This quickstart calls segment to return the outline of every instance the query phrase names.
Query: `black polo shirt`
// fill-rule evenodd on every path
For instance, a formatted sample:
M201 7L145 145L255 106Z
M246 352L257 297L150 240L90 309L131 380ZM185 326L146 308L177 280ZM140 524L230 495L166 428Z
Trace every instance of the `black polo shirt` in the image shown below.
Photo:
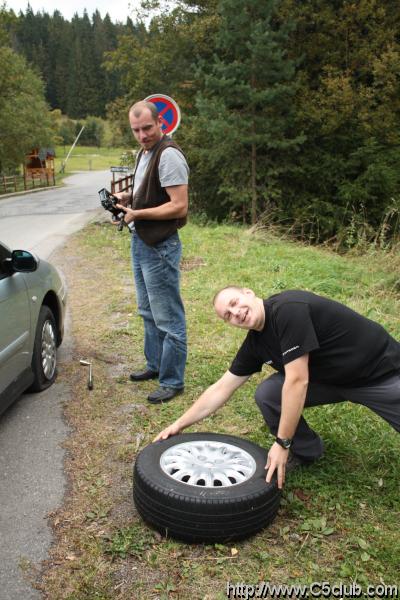
M270 365L276 370L284 374L284 365L309 352L309 381L339 385L361 386L400 371L400 344L379 324L366 318L340 303L309 292L297 290L288 290L264 300L265 314L265 325L261 332L250 329L229 370L237 376L249 375L261 370L263 364Z

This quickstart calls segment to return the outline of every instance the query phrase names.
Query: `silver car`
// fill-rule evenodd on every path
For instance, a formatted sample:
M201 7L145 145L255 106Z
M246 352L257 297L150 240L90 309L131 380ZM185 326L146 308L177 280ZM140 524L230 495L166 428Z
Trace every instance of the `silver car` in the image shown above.
M62 341L64 330L64 319L66 299L66 288L58 271L49 263L24 250L11 250L0 242L0 414L6 410L8 406L26 390L33 391L42 391L51 385L56 378L57 356L56 350Z

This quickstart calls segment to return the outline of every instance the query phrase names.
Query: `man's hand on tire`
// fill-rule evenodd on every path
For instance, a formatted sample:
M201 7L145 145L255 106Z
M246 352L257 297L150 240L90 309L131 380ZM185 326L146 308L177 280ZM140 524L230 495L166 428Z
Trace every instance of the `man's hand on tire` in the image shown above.
M161 432L153 439L153 443L159 441L164 440L174 435L178 435L181 431L181 427L180 429L176 424L172 424L166 428Z

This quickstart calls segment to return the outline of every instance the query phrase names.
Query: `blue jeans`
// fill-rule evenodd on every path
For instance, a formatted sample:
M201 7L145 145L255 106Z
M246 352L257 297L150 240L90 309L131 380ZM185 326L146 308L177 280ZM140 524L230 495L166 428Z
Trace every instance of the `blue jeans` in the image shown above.
M185 314L179 288L180 276L179 267L181 255L181 243L177 233L166 240L153 246L149 246L141 240L137 233L133 233L131 245L132 263L136 289L138 311L144 322L144 352L147 363L147 368L155 372L159 372L159 381L161 386L179 389L184 387L184 375L187 353Z

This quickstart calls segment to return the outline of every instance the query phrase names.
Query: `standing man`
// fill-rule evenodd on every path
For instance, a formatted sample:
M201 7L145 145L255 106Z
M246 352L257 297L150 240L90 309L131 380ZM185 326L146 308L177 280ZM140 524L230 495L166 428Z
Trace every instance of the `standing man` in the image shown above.
M133 180L133 192L115 193L121 202L118 206L126 212L124 219L132 231L131 252L137 299L138 311L144 322L144 352L146 360L145 368L130 375L132 382L159 378L160 387L148 396L148 402L155 404L169 401L184 390L184 375L187 353L185 314L180 292L180 274L181 244L177 230L185 224L188 210L188 184L189 168L180 147L162 132L162 123L155 104L140 100L129 109L129 120L133 135L141 146L137 159Z
M323 443L319 435L310 428L302 415L303 408L346 401L364 405L386 420L394 429L400 432L400 344L379 324L366 318L340 303L306 291L288 290L264 300L256 296L253 290L232 286L220 290L214 299L215 312L226 322L249 331L229 369L218 381L209 387L185 413L156 437L155 441L167 438L210 415L227 402L234 392L265 364L271 365L277 372L258 385L255 398L265 420L276 440L269 451L266 466L268 483L276 471L279 487L283 486L286 469L301 464L310 464L322 456Z

